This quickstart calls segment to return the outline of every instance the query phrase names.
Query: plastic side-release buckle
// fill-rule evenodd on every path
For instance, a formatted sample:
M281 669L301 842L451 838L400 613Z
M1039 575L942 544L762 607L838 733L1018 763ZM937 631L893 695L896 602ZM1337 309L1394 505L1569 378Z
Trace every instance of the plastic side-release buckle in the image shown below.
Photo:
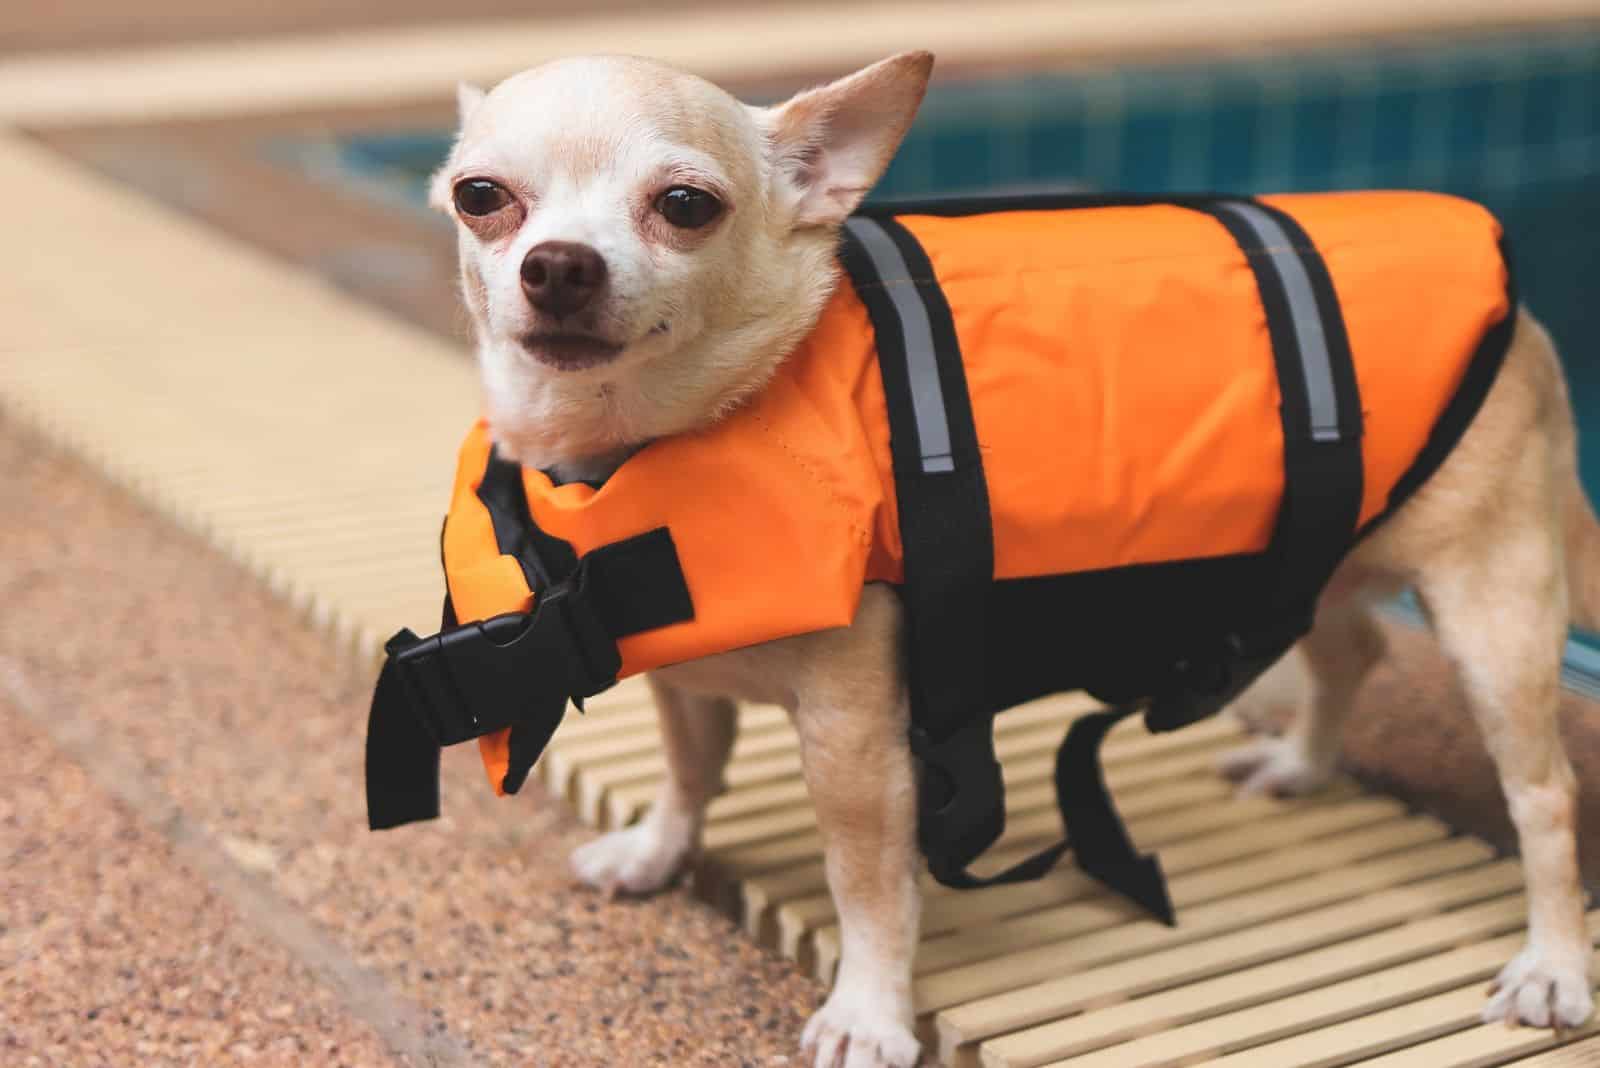
M1004 784L994 748L992 717L981 717L938 742L923 727L914 725L909 732L912 752L922 763L918 786L918 843L936 877L957 877L1003 833L1005 823Z
M583 595L586 573L582 565L572 577L541 594L533 613L510 613L448 629L423 639L406 630L391 638L385 649L412 699L412 706L439 746L454 745L527 720L544 723L561 717L567 701L598 693L614 682L621 666L620 652Z

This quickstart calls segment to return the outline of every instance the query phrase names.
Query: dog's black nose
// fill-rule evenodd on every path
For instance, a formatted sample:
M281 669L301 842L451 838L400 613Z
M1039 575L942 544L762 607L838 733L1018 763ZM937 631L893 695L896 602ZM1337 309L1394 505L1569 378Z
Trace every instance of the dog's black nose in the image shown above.
M554 316L566 316L581 310L591 302L606 281L607 271L605 262L597 251L588 245L573 242L549 241L533 247L526 255L521 266L522 287L530 303L541 311Z

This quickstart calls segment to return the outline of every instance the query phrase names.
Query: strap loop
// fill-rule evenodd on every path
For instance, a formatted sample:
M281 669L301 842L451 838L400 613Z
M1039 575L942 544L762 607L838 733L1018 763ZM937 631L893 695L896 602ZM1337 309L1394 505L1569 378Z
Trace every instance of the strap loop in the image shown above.
M918 787L918 843L936 879L946 885L953 885L950 879L966 877L963 868L1002 835L1005 824L1004 790L1000 766L994 752L992 718L980 717L953 734L936 741L922 725L914 725L910 730L911 750L921 763L921 780Z
M1116 809L1104 777L1100 751L1109 729L1142 707L1136 702L1084 716L1072 724L1057 756L1054 779L1068 839L1074 848L1076 862L1083 871L1149 912L1169 926L1176 926L1176 915L1159 861L1154 855L1138 854Z

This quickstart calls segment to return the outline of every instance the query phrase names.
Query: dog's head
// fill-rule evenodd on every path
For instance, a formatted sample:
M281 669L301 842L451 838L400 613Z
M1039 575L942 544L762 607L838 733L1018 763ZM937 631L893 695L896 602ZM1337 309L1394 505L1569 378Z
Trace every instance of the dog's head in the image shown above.
M462 87L460 137L430 187L432 203L457 221L463 295L473 321L495 436L519 461L586 474L651 439L703 425L759 387L811 326L835 282L835 232L886 168L922 98L933 61L928 53L906 53L770 108L749 107L702 79L639 58L593 57L556 61L515 76L488 92Z

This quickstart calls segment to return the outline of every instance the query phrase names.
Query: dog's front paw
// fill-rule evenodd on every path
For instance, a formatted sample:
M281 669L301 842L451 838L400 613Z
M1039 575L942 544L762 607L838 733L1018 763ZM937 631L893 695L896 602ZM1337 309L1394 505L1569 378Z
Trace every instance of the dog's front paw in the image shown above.
M1247 745L1224 754L1218 761L1218 768L1226 777L1240 784L1239 793L1244 796L1268 796L1281 797L1302 796L1316 791L1327 785L1333 776L1333 761L1313 759L1302 746L1288 738L1268 738L1256 739Z
M893 1006L873 997L852 996L842 988L836 988L825 1004L807 1023L801 1040L806 1068L915 1068L920 1057L920 1044Z
M686 833L673 833L648 817L644 821L627 828L609 833L576 849L571 856L572 871L581 882L610 894L622 893L640 895L653 893L667 886L682 867L693 848L693 835Z
M1524 948L1501 972L1490 989L1491 996L1481 1015L1485 1022L1501 1022L1561 1030L1578 1028L1591 1016L1594 1007L1585 956L1580 955L1570 962L1558 963L1548 954L1539 952L1531 945Z

